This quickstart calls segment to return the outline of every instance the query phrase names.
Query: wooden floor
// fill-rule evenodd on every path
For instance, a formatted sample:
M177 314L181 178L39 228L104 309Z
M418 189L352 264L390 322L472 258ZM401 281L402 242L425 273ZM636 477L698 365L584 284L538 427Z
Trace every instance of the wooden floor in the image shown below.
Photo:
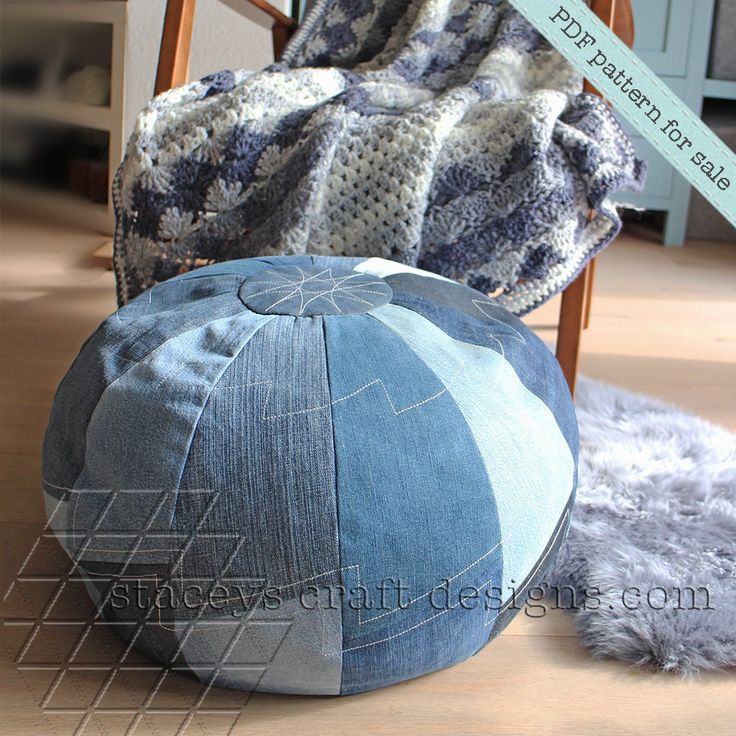
M376 692L343 699L255 696L247 702L233 732L240 734L320 733L411 734L580 735L733 734L736 711L736 677L732 674L707 675L694 682L651 671L634 670L614 661L592 661L578 640L569 616L554 611L539 620L520 614L502 636L474 658L454 668ZM590 376L659 396L736 430L736 245L690 244L683 249L664 249L646 235L623 237L600 257L591 329L584 335L582 372ZM86 336L114 306L112 275L92 266L90 255L103 241L97 236L54 225L7 219L1 225L0 324L1 365L0 486L0 589L9 589L45 522L39 483L40 444L54 390ZM3 626L4 654L0 663L0 734L71 734L84 713L43 714L39 705L55 673L42 670L19 673L8 654L17 651L28 627ZM67 677L46 705L84 708L101 673L91 670ZM114 681L100 706L135 708L141 703L149 684L143 675ZM40 595L21 595L17 584L2 606L7 620L33 615ZM87 721L84 733L122 734L133 715L113 712ZM134 733L172 733L183 717L172 712L143 717ZM225 734L233 715L213 715L193 719L186 734ZM61 661L69 634L56 632L51 641L36 637L42 661ZM527 319L545 338L554 339L556 300ZM178 677L161 691L175 707L196 694L194 682ZM24 569L52 564L59 552L39 549ZM223 690L217 693L218 707L241 707L240 695ZM102 650L115 646L115 637L103 635ZM86 605L78 591L70 605Z

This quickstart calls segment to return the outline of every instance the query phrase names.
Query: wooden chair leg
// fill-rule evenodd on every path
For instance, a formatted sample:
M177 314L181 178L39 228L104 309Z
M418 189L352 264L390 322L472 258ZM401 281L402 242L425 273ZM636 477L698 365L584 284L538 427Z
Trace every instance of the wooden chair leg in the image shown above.
M593 258L574 282L563 292L559 325L556 354L572 394L574 396L582 330L588 327L590 321L595 265ZM591 10L629 46L633 44L635 28L631 0L591 0ZM583 91L601 96L594 86L586 78ZM595 213L590 212L591 219Z
M292 29L280 25L274 24L272 31L272 36L274 55L274 60L279 61L282 53L293 33Z
M573 396L575 391L581 338L584 316L588 279L590 266L588 264L574 282L569 285L562 295L556 355L568 384L570 391Z
M584 331L588 329L590 325L590 321L594 286L596 270L596 258L592 259L588 265L588 273L586 286L585 309L583 327Z
M188 80L189 63L195 4L195 0L168 0L166 7L162 38L155 87L155 94L159 94L174 87L185 84Z

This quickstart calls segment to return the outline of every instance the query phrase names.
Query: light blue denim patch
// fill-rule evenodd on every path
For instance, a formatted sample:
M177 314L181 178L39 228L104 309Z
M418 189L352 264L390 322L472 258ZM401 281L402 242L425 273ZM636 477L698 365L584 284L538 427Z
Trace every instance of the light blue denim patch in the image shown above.
M482 458L493 489L504 545L504 566L501 586L506 596L510 596L539 558L575 488L576 480L575 460L553 414L542 400L524 387L510 363L495 350L455 339L414 311L397 305L386 305L372 312L370 316L395 331L440 378L462 413Z
M518 317L478 292L460 284L449 284L443 288L438 288L429 279L409 273L390 275L386 280L394 290L392 303L409 309L423 316L457 340L487 347L501 353L510 364L525 387L546 403L552 412L577 462L579 440L576 419L567 384L557 360L550 360L549 349Z

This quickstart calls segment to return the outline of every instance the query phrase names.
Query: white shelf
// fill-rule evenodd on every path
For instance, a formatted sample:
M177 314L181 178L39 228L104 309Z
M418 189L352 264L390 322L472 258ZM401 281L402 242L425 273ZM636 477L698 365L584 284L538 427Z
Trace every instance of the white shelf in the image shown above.
M52 0L6 0L0 4L0 9L4 19L18 19L44 21L64 21L84 23L109 23L118 20L125 11L127 3L123 0L100 2L81 1L71 2L60 2Z
M723 99L736 100L736 81L728 80L710 79L706 79L704 86L704 96L709 97Z
M110 67L110 105L105 107L69 102L49 95L0 92L0 116L3 125L13 120L24 124L28 121L44 122L50 125L67 125L107 132L109 142L108 167L110 179L114 174L123 156L123 135L125 100L125 68L128 3L122 0L0 0L0 21L6 29L16 28L18 36L11 36L22 50L27 38L31 57L38 54L38 48L32 45L37 36L33 27L38 25L42 45L45 32L51 39L55 26L74 26L68 30L77 45L84 42L79 39L88 33L91 40L98 42L95 52L89 58L82 52L75 57L80 67L92 63ZM112 205L97 204L69 192L45 190L4 180L0 185L0 194L4 204L33 213L42 213L73 222L108 235L114 232L114 217ZM100 24L112 27L104 29L104 37L91 24ZM106 50L107 38L111 38L110 50ZM79 46L73 46L69 52L79 51Z
M114 232L114 217L110 207L92 202L74 194L61 191L49 191L14 182L4 180L0 185L0 195L3 205L30 212L40 212L69 222L73 222L108 235Z
M49 98L34 94L0 93L0 113L34 120L41 120L107 131L111 131L113 124L113 119L111 107L87 105Z

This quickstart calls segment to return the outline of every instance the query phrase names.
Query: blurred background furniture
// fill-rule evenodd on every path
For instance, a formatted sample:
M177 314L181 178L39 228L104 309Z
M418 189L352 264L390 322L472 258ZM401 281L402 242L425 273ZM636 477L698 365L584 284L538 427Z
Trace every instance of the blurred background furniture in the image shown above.
M92 229L111 233L114 219L109 193L111 177L122 157L124 134L124 58L126 23L126 3L112 0L108 2L5 2L0 5L0 98L2 149L0 164L5 202L41 212L56 213Z
M732 150L736 150L736 44L734 40L736 25L736 0L716 0L708 74L705 81L703 118L711 128ZM736 233L733 227L697 190L692 190L686 239L736 242Z
M151 97L167 0L0 0L0 171L3 208L60 218L110 236L115 225L109 187L138 113ZM238 10L244 3L237 0L200 0L193 40L191 72L197 78L226 67L261 68L273 60L272 38L262 26L265 12L249 5L245 15ZM273 0L276 7L291 8L291 0Z
M713 128L714 132L733 148L736 143L736 54L733 37L736 20L736 0L658 0L631 0L637 28L634 50L691 109ZM618 200L646 209L664 212L663 241L665 245L683 245L686 238L736 241L733 227L708 204L635 128L623 120L624 126L632 137L639 155L649 162L649 174L645 191L640 194L619 194Z

